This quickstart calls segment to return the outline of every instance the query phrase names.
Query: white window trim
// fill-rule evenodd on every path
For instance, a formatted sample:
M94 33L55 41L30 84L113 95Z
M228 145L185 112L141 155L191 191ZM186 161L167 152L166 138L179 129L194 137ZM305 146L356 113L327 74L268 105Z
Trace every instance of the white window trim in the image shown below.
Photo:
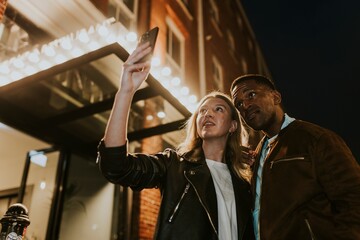
M213 78L215 82L218 86L216 87L220 88L218 90L222 91L224 90L223 81L223 68L219 60L214 56L212 56L212 63L215 68L216 68L219 73L219 80L215 74L213 73L212 72Z
M168 27L172 32L172 33L176 35L180 42L180 65L179 65L172 59L173 58L166 53L166 60L172 65L170 66L174 68L179 72L180 76L177 77L184 78L184 74L185 58L185 38L179 29L176 25L172 20L172 19L168 17L167 16L165 20Z

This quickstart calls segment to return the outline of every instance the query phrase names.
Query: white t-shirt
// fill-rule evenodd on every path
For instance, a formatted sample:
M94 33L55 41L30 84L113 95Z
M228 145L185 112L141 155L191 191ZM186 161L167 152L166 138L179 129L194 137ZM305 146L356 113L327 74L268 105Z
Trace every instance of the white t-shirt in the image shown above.
M217 198L218 216L219 228L218 232L219 236L219 240L225 240L238 239L237 225L236 206L233 186L231 177L230 172L226 164L212 160L206 159L207 164L210 170L215 187Z

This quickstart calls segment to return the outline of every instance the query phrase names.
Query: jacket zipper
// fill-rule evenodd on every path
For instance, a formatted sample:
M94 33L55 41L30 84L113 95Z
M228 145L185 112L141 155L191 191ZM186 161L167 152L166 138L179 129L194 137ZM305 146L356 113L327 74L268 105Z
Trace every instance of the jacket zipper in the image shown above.
M316 240L315 236L313 232L309 222L308 219L305 219L305 222L309 231L311 238L311 240Z
M192 185L200 202L204 209L207 215L211 225L212 226L214 231L217 236L218 236L218 233L214 224L210 215L210 214L202 201L200 197L196 188ZM185 174L185 178L191 183L191 182L187 177Z
M173 211L168 220L168 222L172 222L174 217L178 210L181 203L184 198L184 197L187 193L189 188L190 188L190 183L187 183L185 187L184 191L181 196L180 199L176 205Z
M275 161L276 160L271 161L270 164L270 169L272 169L272 168L275 163L283 162L292 161L299 160L303 160L306 158L302 157L295 157L291 158L288 158Z

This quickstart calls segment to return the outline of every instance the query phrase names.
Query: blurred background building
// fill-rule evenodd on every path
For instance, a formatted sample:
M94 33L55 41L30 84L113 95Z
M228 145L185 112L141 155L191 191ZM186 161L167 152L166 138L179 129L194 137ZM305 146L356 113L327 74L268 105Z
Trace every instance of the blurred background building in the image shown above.
M213 89L229 93L231 81L240 74L259 73L270 75L255 37L239 0L30 0L0 0L0 132L0 215L2 216L12 203L21 202L27 206L31 223L26 232L27 239L151 239L154 231L160 196L157 189L133 192L129 189L108 183L101 175L96 164L96 147L103 134L115 94L119 85L121 66L136 45L138 37L144 32L156 26L160 29L152 62L151 75L134 97L129 122L129 147L131 151L154 153L168 147L175 147L183 137L182 125L190 115L200 98ZM250 144L257 144L259 134L250 132Z

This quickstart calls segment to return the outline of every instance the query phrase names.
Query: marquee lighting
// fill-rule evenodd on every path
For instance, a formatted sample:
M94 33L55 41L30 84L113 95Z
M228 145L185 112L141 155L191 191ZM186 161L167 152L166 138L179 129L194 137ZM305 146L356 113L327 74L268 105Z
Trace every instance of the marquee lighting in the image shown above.
M101 48L113 43L117 42L127 51L131 53L136 47L138 36L135 32L129 32L121 23L116 22L114 18L110 18L103 22L90 27L87 29L81 29L76 32L60 38L7 60L0 63L0 87L22 79L48 69L52 67ZM176 76L172 76L172 69L168 66L162 66L159 58L155 56L152 60L151 74L167 89L171 92L175 92L180 93L182 98L188 98L189 91L187 87L182 87L180 78ZM185 106L190 112L196 104L196 97L192 95L191 100L181 101L187 104Z

